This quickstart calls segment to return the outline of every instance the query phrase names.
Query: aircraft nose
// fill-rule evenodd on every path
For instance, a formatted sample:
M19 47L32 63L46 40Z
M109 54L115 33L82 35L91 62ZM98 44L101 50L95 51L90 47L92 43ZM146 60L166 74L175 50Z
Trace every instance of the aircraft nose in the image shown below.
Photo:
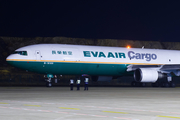
M6 61L8 61L12 59L12 56L11 58L12 55L9 55L6 59Z
M6 62L11 65L13 65L14 62L13 61L12 55L10 55L6 58Z

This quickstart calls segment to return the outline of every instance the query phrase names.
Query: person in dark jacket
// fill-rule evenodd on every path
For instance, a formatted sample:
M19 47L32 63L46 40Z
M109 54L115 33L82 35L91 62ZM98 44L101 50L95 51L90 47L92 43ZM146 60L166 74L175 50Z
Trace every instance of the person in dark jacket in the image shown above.
M72 79L70 79L70 89L72 92L73 88L74 80Z
M85 85L84 90L88 90L88 86L89 78L85 78L85 82L84 80Z

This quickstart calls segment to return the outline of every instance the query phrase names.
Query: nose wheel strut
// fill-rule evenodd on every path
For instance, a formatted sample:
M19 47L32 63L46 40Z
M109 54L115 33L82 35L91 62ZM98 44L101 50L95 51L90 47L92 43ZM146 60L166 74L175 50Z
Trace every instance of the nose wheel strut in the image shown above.
M46 87L51 87L52 86L52 82L51 78L48 78L47 82L46 83Z

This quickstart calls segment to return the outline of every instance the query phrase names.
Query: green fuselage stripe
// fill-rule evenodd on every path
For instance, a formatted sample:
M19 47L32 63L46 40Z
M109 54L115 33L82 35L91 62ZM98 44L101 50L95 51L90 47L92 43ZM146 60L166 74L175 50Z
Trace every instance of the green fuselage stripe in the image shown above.
M29 61L6 61L10 64L16 67L30 71L35 72L41 73L44 74L53 74L70 75L80 75L84 74L93 75L101 75L114 76L118 76L131 74L133 73L126 72L127 68L127 64L114 64L96 63L84 63L66 62L53 62Z

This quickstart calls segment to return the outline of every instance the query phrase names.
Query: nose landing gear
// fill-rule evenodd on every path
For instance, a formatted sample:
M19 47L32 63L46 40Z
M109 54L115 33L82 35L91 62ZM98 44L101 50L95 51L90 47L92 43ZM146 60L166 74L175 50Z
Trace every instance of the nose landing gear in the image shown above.
M51 78L48 78L47 82L46 83L46 87L51 87L52 86L52 82Z
M52 87L52 80L51 80L54 76L52 74L48 74L47 77L48 79L46 81L46 87Z

